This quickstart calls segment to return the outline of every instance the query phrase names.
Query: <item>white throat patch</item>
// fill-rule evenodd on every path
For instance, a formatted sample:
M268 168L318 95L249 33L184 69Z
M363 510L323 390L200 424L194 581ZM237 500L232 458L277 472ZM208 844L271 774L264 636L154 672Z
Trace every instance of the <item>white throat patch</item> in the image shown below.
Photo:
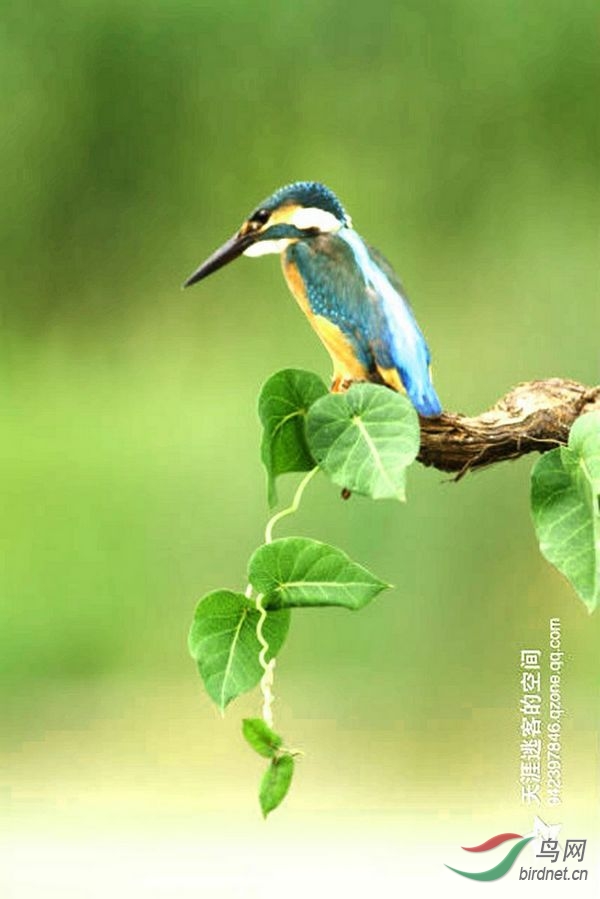
M250 257L256 257L269 254L278 254L284 251L291 241L287 238L258 241L244 250L243 255Z

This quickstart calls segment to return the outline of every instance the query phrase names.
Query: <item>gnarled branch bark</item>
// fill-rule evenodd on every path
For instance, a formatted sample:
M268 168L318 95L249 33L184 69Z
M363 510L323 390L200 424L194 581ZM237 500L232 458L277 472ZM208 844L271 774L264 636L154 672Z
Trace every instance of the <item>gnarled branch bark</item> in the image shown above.
M503 397L489 410L475 417L446 412L436 419L421 419L421 446L417 461L445 472L457 472L457 480L469 471L502 461L516 458L531 452L544 452L567 442L570 428L579 416L592 411L600 411L600 386L588 387L572 380L552 378L522 383Z

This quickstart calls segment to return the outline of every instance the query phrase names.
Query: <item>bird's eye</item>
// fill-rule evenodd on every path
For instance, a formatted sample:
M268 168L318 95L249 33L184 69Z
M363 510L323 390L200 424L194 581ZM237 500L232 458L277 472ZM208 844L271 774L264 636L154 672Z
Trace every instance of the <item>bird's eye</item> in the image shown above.
M265 209L259 209L251 216L251 221L261 225L266 223L270 217L270 212Z

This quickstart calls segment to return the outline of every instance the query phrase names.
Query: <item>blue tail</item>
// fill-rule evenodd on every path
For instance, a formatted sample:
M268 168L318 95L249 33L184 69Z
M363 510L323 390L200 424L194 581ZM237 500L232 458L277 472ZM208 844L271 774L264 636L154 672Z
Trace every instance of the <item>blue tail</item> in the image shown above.
M409 397L419 414L424 417L438 417L442 411L442 407L439 399L431 381L428 366L426 367L420 367L420 377L414 378L415 370L412 375L403 368L398 370Z
M411 400L420 415L424 417L438 417L442 411L442 407L433 385L429 383L426 392L408 392Z

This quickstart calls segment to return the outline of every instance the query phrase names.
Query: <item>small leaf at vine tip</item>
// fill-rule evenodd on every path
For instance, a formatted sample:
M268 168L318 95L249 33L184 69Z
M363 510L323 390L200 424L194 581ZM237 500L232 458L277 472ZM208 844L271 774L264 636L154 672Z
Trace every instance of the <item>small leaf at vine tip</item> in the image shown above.
M257 549L249 560L248 577L254 588L265 596L263 603L265 607L274 609L295 607L340 606L353 610L360 609L384 589L389 586L365 568L352 560L340 549L313 539L302 537L290 537L276 540Z
M418 454L420 443L420 428L417 413L407 398L383 386L367 383L353 384L347 392L328 395L317 400L309 410L306 423L307 440L310 450L320 466L335 483L349 491L376 499L393 498L403 501L405 497L406 470Z
M590 612L594 611L600 599L600 411L583 415L576 420L570 432L568 445L550 451L541 456L532 470L531 498L532 514L541 552L570 582Z
M259 794L259 799L262 812L265 818L272 811L278 807L285 797L291 784L294 770L294 758L287 753L272 760L262 779Z
M190 653L197 663L198 668L208 694L223 712L229 702L241 694L250 690L259 682L263 674L263 669L259 661L261 646L255 633L259 615L254 603L242 594L227 590L217 590L208 594L198 603L188 639ZM277 655L283 645L289 627L290 611L281 612L269 612L263 624L263 635L269 646L267 661Z
M316 466L308 447L305 431L305 420L309 407L318 399L327 393L327 387L316 374L304 370L285 369L271 376L262 388L258 402L259 417L264 427L261 448L261 457L267 471L269 488L269 504L274 505L277 499L275 481L277 476L284 473L307 471Z
M255 718L251 719L243 719L242 726L243 736L251 747L260 755L269 758L273 758L283 742L281 737L277 734L260 718Z

